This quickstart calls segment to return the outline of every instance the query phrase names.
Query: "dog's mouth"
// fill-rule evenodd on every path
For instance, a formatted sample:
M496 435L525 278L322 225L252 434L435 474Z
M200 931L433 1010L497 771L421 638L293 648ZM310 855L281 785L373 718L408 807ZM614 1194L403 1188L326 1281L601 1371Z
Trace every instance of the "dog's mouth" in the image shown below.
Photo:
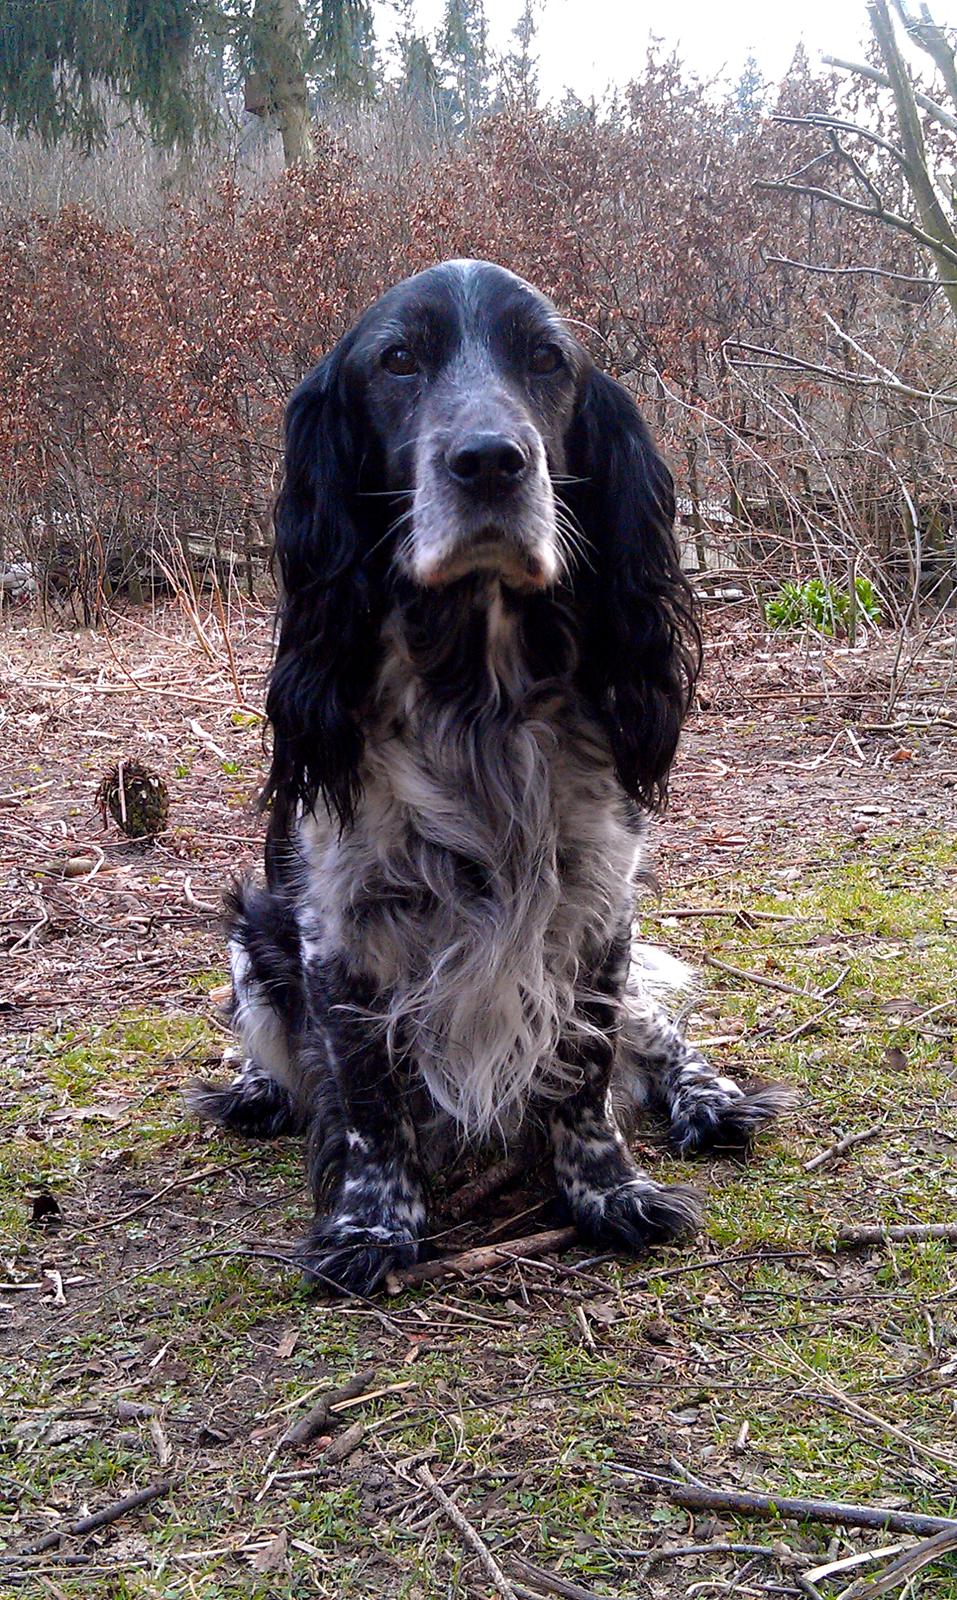
M557 559L548 548L526 548L495 534L490 533L457 548L421 569L417 575L420 583L427 588L444 587L469 575L484 574L498 577L506 586L520 590L539 591L546 589L557 577Z

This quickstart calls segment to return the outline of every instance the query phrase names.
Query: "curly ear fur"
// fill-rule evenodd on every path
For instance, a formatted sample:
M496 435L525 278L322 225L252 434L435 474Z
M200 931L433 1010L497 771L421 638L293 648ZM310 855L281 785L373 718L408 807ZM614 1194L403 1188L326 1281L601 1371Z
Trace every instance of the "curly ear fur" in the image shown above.
M374 550L379 541L378 513L359 507L359 473L370 470L363 454L369 441L360 439L361 417L354 397L347 395L342 364L349 342L345 340L297 387L286 413L284 481L275 510L276 548L282 586L277 653L265 706L273 735L272 765L262 798L273 804L275 829L281 836L298 803L311 809L320 797L344 827L352 820L359 792L358 769L363 743L359 712L374 675L377 637L381 626L383 580Z
M675 510L673 482L629 393L619 384L594 368L589 374L568 441L568 471L584 481L569 485L563 494L590 544L584 562L574 585L583 607L582 669L586 684L606 720L620 781L628 795L653 809L665 800L668 775L700 665L701 641L693 593L681 570L673 529Z

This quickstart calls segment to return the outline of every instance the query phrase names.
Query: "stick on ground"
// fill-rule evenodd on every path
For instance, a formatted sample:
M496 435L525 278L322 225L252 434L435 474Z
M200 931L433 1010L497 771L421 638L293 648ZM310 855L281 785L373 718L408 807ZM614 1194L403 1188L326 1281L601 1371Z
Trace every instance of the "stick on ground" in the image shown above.
M827 1500L798 1498L685 1484L658 1484L658 1488L669 1500L687 1509L735 1513L760 1517L801 1520L927 1536L948 1531L957 1535L957 1520Z
M310 1410L282 1435L276 1447L277 1452L302 1449L327 1428L333 1420L333 1408L345 1401L361 1397L375 1385L379 1369L372 1367L356 1375L338 1388L327 1391Z
M826 992L803 989L786 981L738 967L707 954L703 958L704 964L717 970L758 986L804 998L820 1001Z
M474 1276L521 1258L534 1258L562 1251L578 1241L579 1236L574 1226L545 1231L525 1237L482 1246L437 1260L418 1263L391 1276L388 1286L400 1288L449 1276L458 1277Z
M857 1133L847 1134L837 1139L832 1145L821 1151L803 1164L803 1171L810 1172L817 1170L840 1156L861 1145L879 1138L886 1131L883 1123L868 1128Z
M524 1558L514 1557L513 1562L521 1572L534 1586L534 1590L521 1587L520 1592L522 1596L530 1596L534 1600L540 1600L543 1594L559 1596L559 1600L605 1600L594 1591L586 1589L528 1561Z
M14 1555L2 1559L7 1560L18 1560L25 1556L39 1554L57 1547L64 1538L85 1535L115 1522L131 1512L138 1510L168 1493L172 1487L173 1480L165 1478L109 1504L96 1512L66 1524L34 1540Z
M957 1242L957 1223L941 1223L886 1226L849 1226L841 1229L837 1236L837 1243L842 1247L879 1245L891 1242L925 1241L938 1239Z
M912 1547L888 1563L881 1573L855 1582L839 1596L839 1600L862 1600L866 1597L877 1597L900 1585L926 1566L940 1557L957 1549L957 1523L948 1530L944 1530Z
M483 1540L458 1507L436 1481L427 1464L422 1463L417 1470L419 1480L441 1507L448 1519L477 1557L487 1575L498 1590L502 1600L518 1600L515 1590Z
M469 1215L475 1209L525 1173L528 1163L520 1156L513 1156L496 1163L481 1173L473 1180L456 1189L448 1198L443 1208L445 1216L451 1221L458 1221Z

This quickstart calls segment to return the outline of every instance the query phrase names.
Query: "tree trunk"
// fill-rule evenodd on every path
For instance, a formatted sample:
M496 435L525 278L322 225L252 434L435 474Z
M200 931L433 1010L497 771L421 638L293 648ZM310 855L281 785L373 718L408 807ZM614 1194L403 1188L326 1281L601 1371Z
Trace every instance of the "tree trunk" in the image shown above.
M957 253L957 232L936 191L929 164L913 85L896 38L887 0L870 0L868 10L871 28L881 54L894 99L901 145L905 160L905 173L924 231L932 242L929 246L947 300L953 315L957 318L957 269L954 264ZM942 30L938 30L943 51L939 64L945 71L947 47ZM957 84L957 72L952 51L949 58L950 74Z
M253 17L253 47L256 70L263 80L269 113L274 116L282 136L284 157L287 166L298 165L310 167L317 161L304 65L308 44L304 17L300 0L256 0Z

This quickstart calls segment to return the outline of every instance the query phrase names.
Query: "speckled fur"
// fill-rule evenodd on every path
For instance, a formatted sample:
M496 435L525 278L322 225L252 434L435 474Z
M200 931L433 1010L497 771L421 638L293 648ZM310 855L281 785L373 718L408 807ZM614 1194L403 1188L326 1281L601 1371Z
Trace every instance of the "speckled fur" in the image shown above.
M291 1132L312 1123L310 1164L318 1203L333 1201L310 1235L304 1260L314 1281L362 1291L413 1258L427 1225L426 1172L456 1142L514 1141L529 1114L550 1127L558 1188L584 1235L631 1249L694 1228L700 1211L691 1190L657 1183L635 1165L622 1131L648 1102L664 1107L682 1153L716 1142L742 1144L787 1104L786 1092L767 1088L752 1096L716 1073L677 1031L656 1002L653 952L632 942L631 921L646 824L621 795L603 734L567 679L536 685L522 656L518 614L506 615L497 583L485 578L468 602L486 613L485 698L467 725L424 692L397 612L389 625L362 775L363 802L348 833L307 814L290 846L306 1017L292 1034L270 999L278 979L252 963L268 899L250 888L249 915L239 900L231 946L236 1026L246 1054L245 1076L226 1091L218 1121L247 1129L257 1106L265 1108L260 1133ZM433 1120L427 1149L415 1135L425 1106ZM218 1115L208 1087L193 1098L198 1110Z
M197 1112L243 1134L303 1133L318 1215L302 1254L307 1275L323 1287L368 1294L391 1270L415 1259L428 1228L428 1175L459 1145L513 1144L535 1128L552 1143L558 1192L585 1237L629 1251L695 1227L700 1209L689 1189L657 1183L637 1167L625 1137L638 1109L664 1108L679 1150L746 1141L787 1103L784 1090L746 1091L712 1071L658 1007L656 956L633 942L632 923L648 813L661 799L699 661L694 608L673 541L674 487L630 396L596 368L546 300L511 274L485 263L451 262L389 290L295 392L287 416L285 478L277 509L277 545L284 587L279 644L266 705L273 734L266 888L240 884L229 905L233 1008L241 1065L231 1085L195 1084L190 1099ZM508 451L510 477L473 479L456 466L458 450L474 465L477 450Z

